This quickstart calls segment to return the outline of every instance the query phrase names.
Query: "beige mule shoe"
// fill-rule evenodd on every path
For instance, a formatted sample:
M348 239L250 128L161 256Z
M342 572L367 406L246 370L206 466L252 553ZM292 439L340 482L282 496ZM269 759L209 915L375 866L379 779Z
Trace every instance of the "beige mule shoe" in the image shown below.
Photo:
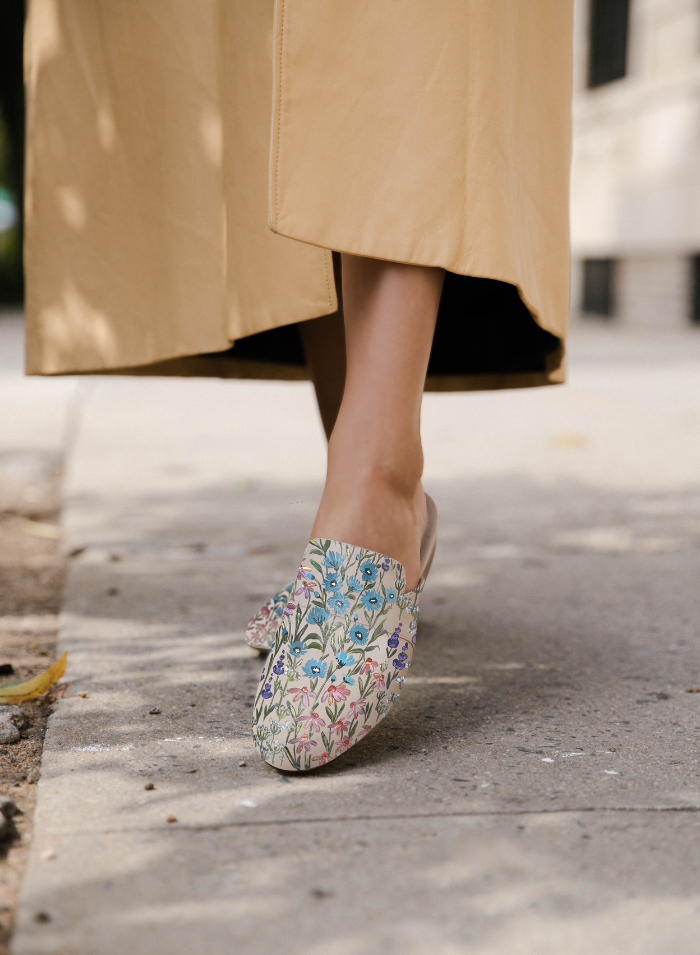
M415 646L420 595L435 551L438 509L427 495L428 519L421 549L421 578L414 591L406 592L402 565L386 556L337 541L319 539L308 542L297 578L300 584L294 596L300 598L284 611L257 693L253 721L253 738L262 758L272 766L289 771L305 771L330 762L370 732L385 717L399 697Z

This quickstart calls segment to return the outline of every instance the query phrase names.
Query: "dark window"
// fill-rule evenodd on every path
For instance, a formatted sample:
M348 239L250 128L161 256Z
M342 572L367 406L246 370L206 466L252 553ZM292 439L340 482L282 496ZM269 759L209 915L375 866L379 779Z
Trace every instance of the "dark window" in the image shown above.
M697 254L691 258L691 296L691 321L695 324L700 324L700 254Z
M627 58L629 11L630 0L591 0L590 7L589 51L589 64L588 87L596 87L624 77L627 71Z
M615 299L614 292L616 263L614 259L586 259L583 263L583 294L582 309L583 313L605 316L613 316L615 309Z

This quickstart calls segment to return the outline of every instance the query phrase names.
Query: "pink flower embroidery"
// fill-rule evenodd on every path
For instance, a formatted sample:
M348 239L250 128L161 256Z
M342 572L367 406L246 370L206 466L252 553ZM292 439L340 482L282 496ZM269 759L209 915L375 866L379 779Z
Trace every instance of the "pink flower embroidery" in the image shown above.
M349 688L343 684L337 685L331 684L324 692L321 698L322 702L326 702L328 700L333 703L339 702L343 704L350 693Z
M314 731L319 732L322 727L326 725L325 721L321 718L317 712L313 712L310 716L301 717L299 722L307 724L307 728Z
M364 675L371 672L373 673L380 665L371 659L373 658L367 658L360 671L361 674Z
M368 701L364 698L360 698L359 700L351 702L349 706L350 712L353 717L357 717L365 712L365 707Z
M313 757L311 761L318 761L319 765L323 765L330 761L331 758L328 752L324 752L323 754L318 757Z
M352 745L352 740L348 737L346 737L337 744L337 749L338 753L342 753L347 751Z
M303 748L308 754L311 746L315 746L317 745L316 741L309 739L308 734L302 734L300 737L292 739L289 741L293 746L296 745L296 750L297 754L301 753Z
M306 598L310 598L312 592L315 586L312 574L305 571L302 567L297 574L297 580L301 581L300 588L295 593L298 597L302 592Z
M283 613L291 617L296 607L295 603L290 601L286 606Z
M358 739L368 734L372 728L372 727L367 724L364 724L361 730L357 735Z
M372 691L385 688L385 679L383 675L379 673L380 674L374 674L373 679L373 683L371 687Z
M333 723L329 725L329 730L332 736L334 732L342 739L344 733L347 733L349 729L349 725L348 722L342 719L340 719Z
M294 695L294 704L298 703L301 698L304 706L307 707L310 705L310 697L316 698L317 694L310 692L306 686L305 686L301 688L295 687L290 688L290 692Z

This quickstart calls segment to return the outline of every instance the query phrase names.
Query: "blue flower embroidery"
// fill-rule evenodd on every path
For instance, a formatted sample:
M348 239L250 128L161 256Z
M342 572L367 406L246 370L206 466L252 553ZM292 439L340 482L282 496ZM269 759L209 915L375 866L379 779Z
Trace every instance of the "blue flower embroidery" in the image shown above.
M307 648L302 641L295 641L290 644L288 649L290 654L291 654L295 657L299 658L307 652Z
M341 553L330 551L326 557L325 557L323 562L325 566L336 570L340 568L344 562L344 558Z
M356 662L354 657L350 654L344 651L337 654L336 660L340 668L341 667L352 666Z
M284 675L284 657L282 654L273 667L273 672L278 675Z
M324 678L327 670L327 663L314 659L308 659L303 667L303 671L306 676L312 679L318 678L319 677Z
M315 607L309 612L308 620L311 625L320 626L329 618L330 614L325 608Z
M348 588L348 591L357 591L361 590L364 586L362 582L352 575L351 577L346 578L346 584Z
M343 614L347 612L349 608L349 602L346 597L336 593L328 601L328 607L336 614Z
M385 590L385 598L388 603L392 604L396 601L397 597L397 592L394 588L390 587Z
M355 684L355 680L353 678L346 674L347 675L343 675L343 682L348 685L352 685L351 686Z
M368 559L361 564L359 569L361 578L365 583L369 582L374 583L377 577L378 570L377 565Z
M367 628L361 625L355 624L350 630L348 634L350 638L357 646L362 647L366 646L369 641L369 632Z
M367 611L373 612L381 608L383 600L382 595L375 591L374 589L363 594L360 599Z
M408 654L405 652L408 648L408 644L405 643L402 651L398 654L397 658L392 661L393 666L398 670L402 670L408 665L406 661L407 661Z
M339 592L342 582L340 576L336 573L329 573L324 579L324 586L325 590L332 593Z
M393 649L397 648L399 644L400 633L402 624L400 622L398 626L389 638L386 644Z
M272 681L268 681L261 692L262 697L265 699L269 699L272 697L271 682Z
M405 652L401 652L396 659L392 661L394 667L398 670L402 670L405 668L407 655Z

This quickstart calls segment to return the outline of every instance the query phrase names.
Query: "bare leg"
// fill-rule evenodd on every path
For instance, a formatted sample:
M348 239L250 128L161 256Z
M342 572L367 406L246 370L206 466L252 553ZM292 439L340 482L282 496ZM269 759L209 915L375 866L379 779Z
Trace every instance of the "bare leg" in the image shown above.
M420 434L421 399L445 271L342 254L342 266L347 368L345 389L337 421L330 440L326 484L311 536L329 538L369 548L403 563L409 590L417 584L420 574L419 546L427 515L421 483L423 457Z
M326 437L330 439L341 404L345 384L346 366L345 336L342 301L341 264L339 253L333 253L335 282L339 300L339 309L336 313L301 323L299 327L316 394L317 401Z

